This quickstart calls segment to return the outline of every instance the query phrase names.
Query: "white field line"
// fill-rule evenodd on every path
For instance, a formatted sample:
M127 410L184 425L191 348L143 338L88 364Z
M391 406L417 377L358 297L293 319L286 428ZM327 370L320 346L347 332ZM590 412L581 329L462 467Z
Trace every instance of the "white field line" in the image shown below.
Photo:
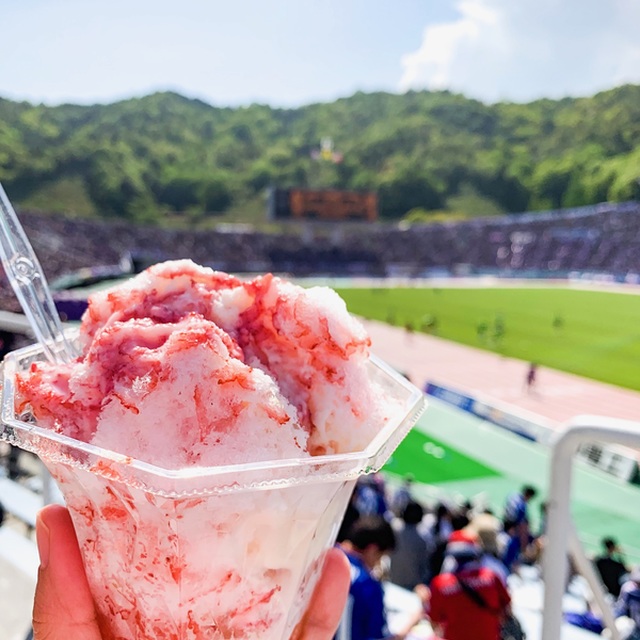
M481 276L476 277L400 278L396 277L382 278L366 278L362 277L348 278L296 278L295 282L306 286L321 285L337 288L459 288L467 289L474 288L494 288L517 289L523 288L536 289L572 289L588 291L597 291L635 295L640 295L640 285L593 280L571 279L531 279L501 278L494 276Z

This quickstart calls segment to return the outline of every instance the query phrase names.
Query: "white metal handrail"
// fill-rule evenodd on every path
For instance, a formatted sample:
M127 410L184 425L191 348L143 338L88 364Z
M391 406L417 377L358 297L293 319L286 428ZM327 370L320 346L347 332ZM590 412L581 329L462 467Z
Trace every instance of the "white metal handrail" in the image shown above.
M591 561L587 558L574 526L573 522L570 522L568 541L569 551L576 569L586 580L593 594L593 598L601 613L605 625L610 631L610 636L611 640L620 640L619 634L615 624L615 617L611 607L607 599L603 585Z
M574 556L576 549L578 562L586 558L574 530L570 512L570 503L574 454L580 445L586 442L600 441L618 443L633 447L640 447L640 423L613 419L601 416L586 415L576 417L567 423L552 439L550 443L552 450L547 512L547 542L543 559L544 580L545 584L542 640L559 640L562 623L562 602L567 574L567 555L571 538L576 536L571 545ZM603 590L598 581L587 576L595 597L602 610L604 620L614 639L618 637L610 606L606 602Z

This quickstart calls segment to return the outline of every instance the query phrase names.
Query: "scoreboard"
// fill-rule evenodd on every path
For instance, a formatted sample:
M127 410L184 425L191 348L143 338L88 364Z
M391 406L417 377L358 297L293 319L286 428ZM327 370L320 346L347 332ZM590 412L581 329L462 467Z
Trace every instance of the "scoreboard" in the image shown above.
M269 200L268 214L270 219L279 220L355 221L376 221L378 216L378 201L376 192L366 192L326 189L318 190L293 188L289 189L273 188L270 193Z

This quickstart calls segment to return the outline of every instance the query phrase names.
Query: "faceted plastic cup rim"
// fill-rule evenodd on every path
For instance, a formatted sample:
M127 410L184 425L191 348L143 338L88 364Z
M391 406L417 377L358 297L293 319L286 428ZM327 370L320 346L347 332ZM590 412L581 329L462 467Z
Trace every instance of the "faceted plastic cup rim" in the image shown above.
M370 364L377 375L382 375L404 398L402 412L388 422L364 449L355 452L208 467L192 467L176 470L163 468L69 437L20 419L16 414L14 406L15 388L14 377L24 364L40 360L44 350L37 344L10 353L4 360L1 414L2 424L0 438L27 450L52 463L61 463L99 475L110 481L117 481L168 497L179 497L191 495L223 494L246 490L262 489L348 480L376 471L383 465L423 412L426 406L424 394L399 373L374 355L370 356Z

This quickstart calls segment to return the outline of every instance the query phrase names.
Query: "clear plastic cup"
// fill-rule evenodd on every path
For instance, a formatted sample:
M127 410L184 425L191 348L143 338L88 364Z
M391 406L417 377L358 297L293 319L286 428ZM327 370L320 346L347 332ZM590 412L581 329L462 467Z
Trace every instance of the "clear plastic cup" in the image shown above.
M3 372L2 439L37 454L56 479L72 515L105 640L137 640L159 638L178 640L288 640L305 610L321 570L325 553L333 544L357 477L380 469L425 408L423 393L377 358L370 359L370 375L400 407L395 418L387 423L364 450L352 453L224 466L168 470L40 428L29 415L17 416L14 409L15 375L43 356L42 348L31 346L6 356Z

